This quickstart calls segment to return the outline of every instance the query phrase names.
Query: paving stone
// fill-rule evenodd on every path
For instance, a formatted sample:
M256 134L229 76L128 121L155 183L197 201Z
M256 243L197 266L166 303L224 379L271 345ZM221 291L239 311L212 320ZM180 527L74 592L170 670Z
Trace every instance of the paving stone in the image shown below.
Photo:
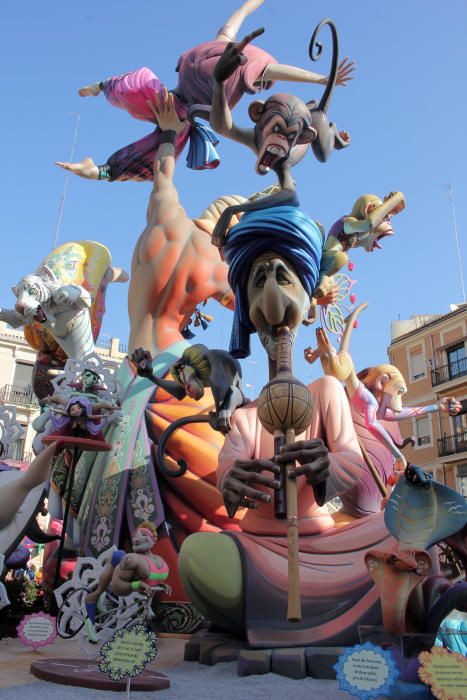
M185 645L184 658L185 661L198 661L201 663L211 665L211 655L209 649L213 649L222 644L235 644L238 640L230 634L219 632L213 632L203 629L191 637Z
M260 675L269 673L271 668L271 664L272 650L259 650L245 649L240 651L238 658L237 669L238 676Z
M337 663L339 657L344 651L344 647L305 647L305 656L308 675L315 678L331 680L336 678L336 673L332 666Z
M217 647L212 651L211 658L211 664L214 665L218 663L237 661L237 660L241 650L247 648L246 642L237 641L230 644L223 644Z
M217 639L219 640L207 639L200 642L199 653L199 663L206 665L213 665L212 660L212 654L215 649L223 644L223 640Z
M193 662L199 660L200 649L201 639L198 637L194 637L188 641L185 645L184 650L184 660Z
M305 650L302 646L295 648L283 648L272 650L271 671L280 675L295 679L301 679L307 677L307 669L305 655Z

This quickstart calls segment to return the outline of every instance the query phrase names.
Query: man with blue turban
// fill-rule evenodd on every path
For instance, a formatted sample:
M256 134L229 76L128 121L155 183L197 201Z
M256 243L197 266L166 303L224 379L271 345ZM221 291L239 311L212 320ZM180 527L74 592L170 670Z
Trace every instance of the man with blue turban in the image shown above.
M362 552L374 546L382 547L389 535L379 513L370 524L365 518L352 524L352 533L342 532L322 504L354 487L362 475L364 467L347 400L342 386L334 377L326 376L308 386L313 404L312 423L293 445L287 445L274 460L274 437L261 427L255 400L234 411L231 427L219 456L217 486L230 512L239 507L246 508L240 524L240 531L194 533L184 540L179 557L179 573L185 589L196 608L218 627L247 639L251 646L261 648L291 646L356 644L358 624L378 624L381 615L377 591L367 573ZM249 356L249 335L256 331L268 355L270 376L275 377L277 366L277 329L286 324L295 336L301 323L307 317L313 292L319 273L322 240L319 228L308 216L295 207L276 207L245 214L229 234L223 248L224 256L229 265L229 281L235 295L235 315L230 351L239 358ZM287 622L287 519L276 519L272 497L278 486L279 462L296 462L302 620L298 623Z
M311 218L297 207L291 206L281 206L245 213L238 224L231 229L223 248L223 255L229 266L228 280L235 297L235 306L230 348L232 355L239 358L246 358L250 353L249 335L257 331L261 338L261 329L254 326L250 317L250 303L248 297L248 283L254 262L264 254L272 251L291 265L306 295L305 307L302 311L308 310L314 287L319 275L320 263L323 246L323 238L320 228Z

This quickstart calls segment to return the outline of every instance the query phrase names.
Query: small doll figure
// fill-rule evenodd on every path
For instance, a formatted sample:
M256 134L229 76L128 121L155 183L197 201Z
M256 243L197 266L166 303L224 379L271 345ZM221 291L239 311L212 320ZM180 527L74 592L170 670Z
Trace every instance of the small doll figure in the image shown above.
M117 407L106 401L93 401L84 395L80 394L66 398L56 394L47 398L46 402L52 404L58 404L64 407L63 409L51 407L50 411L52 424L54 429L53 436L89 438L105 442L102 432L110 417L108 413L98 413L102 410L113 412Z
M348 260L347 251L358 247L362 248L367 252L373 252L381 247L380 241L385 237L394 235L390 219L405 209L405 199L402 192L391 192L382 200L377 195L365 194L357 199L350 213L339 218L332 226L328 234L324 247L320 270L320 276L313 295L319 298L327 293L330 282L330 278L346 265Z
M85 628L89 641L94 643L98 642L95 626L96 620L96 610L104 609L107 604L118 605L118 596L128 596L135 592L139 592L148 597L152 596L156 587L160 593L164 592L171 596L172 589L165 581L170 573L166 562L152 551L157 542L157 532L155 527L150 521L145 521L137 527L132 536L132 553L127 553L121 549L113 552L111 560L104 568L99 578L97 588L86 597L86 610L88 616L85 623Z

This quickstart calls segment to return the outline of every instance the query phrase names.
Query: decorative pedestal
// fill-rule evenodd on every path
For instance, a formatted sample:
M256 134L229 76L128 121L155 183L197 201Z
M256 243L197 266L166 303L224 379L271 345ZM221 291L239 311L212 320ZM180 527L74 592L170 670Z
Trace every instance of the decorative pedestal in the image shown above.
M97 664L91 660L79 660L58 658L34 661L31 665L31 673L39 679L60 684L102 690L125 691L127 686L126 679L119 681L113 681L98 669ZM140 675L131 679L131 691L156 691L170 688L170 680L163 674L147 669Z

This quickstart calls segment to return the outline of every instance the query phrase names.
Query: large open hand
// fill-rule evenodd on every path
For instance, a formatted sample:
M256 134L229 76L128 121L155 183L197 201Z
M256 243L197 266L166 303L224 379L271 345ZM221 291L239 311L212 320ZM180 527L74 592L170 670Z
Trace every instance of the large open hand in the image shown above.
M329 471L330 463L328 454L328 450L321 439L315 438L316 439L304 440L285 445L280 449L280 453L276 458L279 463L294 463L296 460L300 465L293 470L290 475L292 478L303 475L305 476L309 484L315 486L325 481L329 475Z
M354 369L352 359L348 353L344 351L336 352L323 328L318 328L316 331L317 341L323 370L326 375L333 376L340 381L346 381Z
M238 67L246 62L247 58L243 53L244 47L264 32L264 28L260 28L245 36L243 40L239 42L234 42L228 43L214 70L214 80L220 83L224 82L235 73Z
M224 483L223 490L224 500L229 511L234 513L237 507L257 508L257 502L268 503L271 501L271 496L262 490L255 488L256 485L261 485L274 489L278 489L281 483L277 480L273 476L280 474L280 466L269 460L255 459L253 460L236 460L229 474ZM262 471L271 472L272 476L261 473Z
M147 103L154 115L159 126L163 131L172 130L179 133L186 127L186 121L181 121L175 109L174 98L173 94L168 92L167 88L163 88L162 92L155 92L152 100L147 100Z
M354 79L353 73L355 70L355 61L351 60L346 56L338 66L336 81L336 85L346 86L348 81Z

